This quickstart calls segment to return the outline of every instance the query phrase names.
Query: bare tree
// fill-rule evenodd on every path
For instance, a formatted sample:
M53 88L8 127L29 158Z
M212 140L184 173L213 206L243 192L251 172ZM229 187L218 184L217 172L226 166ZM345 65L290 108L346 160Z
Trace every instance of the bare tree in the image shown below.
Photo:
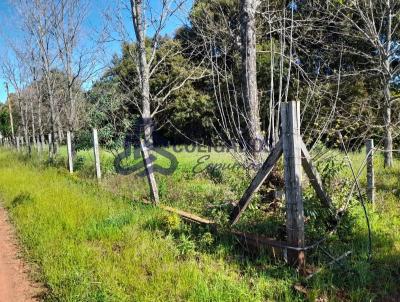
M152 58L149 63L147 59L146 40L146 30L145 13L143 0L130 0L133 25L137 42L137 57L139 65L140 87L140 95L142 104L141 113L144 124L144 134L146 143L150 143L152 139L151 113L150 98L150 66ZM158 37L155 37L155 44L157 43ZM153 53L154 55L156 47L154 48Z
M32 84L34 92L33 93L33 97L36 101L37 119L37 123L39 134L39 138L36 142L41 144L40 148L42 148L45 142L45 138L43 120L43 106L44 92L41 86L39 81L42 76L40 72L40 56L37 51L33 48L31 51L31 59L29 63L33 83ZM34 115L33 112L33 107L32 110L32 120Z
M46 96L47 94L50 110L50 119L52 138L52 151L54 156L58 152L59 138L59 131L57 123L58 116L57 107L55 96L55 78L53 74L57 56L57 52L55 50L53 38L51 34L55 24L55 20L54 11L51 6L51 2L43 0L32 1L22 0L15 1L15 6L22 21L22 30L29 36L26 38L34 42L38 50L40 56L41 68L46 86Z
M182 88L188 81L202 79L205 73L201 66L201 62L193 66L192 71L179 77L175 77L160 90L154 91L150 90L150 81L163 66L164 61L169 57L176 56L183 53L186 50L172 47L168 52L162 54L160 51L160 46L162 42L162 34L171 18L176 18L180 10L184 8L185 0L162 0L160 9L153 8L148 0L130 0L130 10L136 40L135 47L129 49L133 60L138 63L138 69L140 92L140 99L134 102L140 112L145 125L144 129L146 141L151 143L152 129L151 125L154 117L159 113L166 110L165 105L168 100L174 92Z
M355 42L347 46L347 51L351 54L360 57L365 60L365 69L360 71L370 76L377 76L379 80L381 89L380 93L382 102L376 105L383 119L384 137L385 158L384 162L386 167L391 167L393 164L393 132L394 126L399 123L393 119L393 106L399 97L392 95L392 87L395 79L400 73L400 66L394 62L398 53L398 40L400 37L400 23L398 17L400 10L400 2L396 0L378 0L374 1L366 0L351 0L338 5L337 3L329 2L330 10L335 16L339 16L339 21L343 29L342 33ZM338 13L333 13L333 9L338 9Z
M153 132L155 128L154 121L155 116L169 109L168 102L175 92L179 90L183 87L190 81L197 80L204 77L205 73L201 66L202 62L194 64L189 73L183 74L169 78L167 83L158 89L151 89L151 81L161 69L165 68L164 64L167 58L182 54L186 50L178 47L172 47L165 52L161 51L163 40L162 35L168 24L174 18L178 18L178 14L184 7L186 0L162 0L159 7L154 7L149 0L130 0L128 4L123 2L123 7L115 15L113 19L117 21L117 27L122 41L127 42L134 40L133 45L128 45L128 51L131 58L137 67L137 73L138 79L129 79L138 81L138 87L133 89L122 83L128 92L127 96L139 112L143 123L144 141L146 146L153 146ZM123 10L128 10L133 26L134 38L129 37L128 31L124 22L124 17L120 15ZM147 166L150 171L152 170L152 163L148 162ZM159 196L152 196L156 201ZM154 188L155 180L152 181Z
M65 98L67 126L73 137L74 131L78 130L81 120L80 118L81 114L82 86L96 73L96 62L95 57L97 53L96 49L97 45L84 34L84 22L88 15L89 2L86 0L62 0L52 4L52 8L55 21L55 25L52 29L52 33L56 42L61 65L66 78L65 89ZM84 41L91 41L90 45L85 45Z

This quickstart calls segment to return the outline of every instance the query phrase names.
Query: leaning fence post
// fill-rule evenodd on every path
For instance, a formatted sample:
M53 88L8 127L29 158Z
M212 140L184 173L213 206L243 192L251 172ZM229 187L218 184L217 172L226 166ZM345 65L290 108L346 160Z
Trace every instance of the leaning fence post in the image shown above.
M369 201L374 202L375 202L375 179L373 161L374 146L374 142L373 139L368 139L366 142L367 165L367 197Z
M101 167L99 150L98 137L98 132L96 128L93 128L93 146L95 163L96 175L98 180L102 179L101 178Z
M71 133L70 131L67 131L67 144L68 162L69 171L72 175L73 171L73 165L72 150Z
M305 256L303 248L305 243L304 226L304 212L302 196L302 160L301 156L302 140L300 134L300 106L299 102L292 101L287 103L283 103L281 112L282 118L282 132L284 163L285 183L286 203L286 224L288 244L297 249L288 249L287 254L288 262L293 265L297 265L302 269L305 264Z

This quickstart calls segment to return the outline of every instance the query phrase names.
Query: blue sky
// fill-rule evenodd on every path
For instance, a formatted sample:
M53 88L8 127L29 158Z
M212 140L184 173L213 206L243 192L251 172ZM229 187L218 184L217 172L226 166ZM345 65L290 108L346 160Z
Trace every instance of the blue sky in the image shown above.
M17 37L19 32L17 22L15 21L16 15L13 7L9 4L10 0L0 0L0 22L1 26L0 35L0 56L1 56L8 52L7 47L6 39L4 38L4 34L9 37ZM85 26L87 30L94 30L102 27L103 13L104 10L111 12L117 3L120 3L121 0L90 0L90 12ZM171 19L166 28L163 34L173 34L176 29L184 22L185 14L181 13L179 17ZM107 51L107 56L106 60L111 59L111 56L115 53L119 53L120 47L120 41L115 41L113 42L107 43L106 47ZM4 85L5 79L0 75L0 103L4 103L6 99L6 93ZM156 11L160 6L161 0L150 0L151 7ZM132 25L131 21L126 13L125 26L133 33L131 29ZM187 13L193 2L193 0L188 0L185 10Z

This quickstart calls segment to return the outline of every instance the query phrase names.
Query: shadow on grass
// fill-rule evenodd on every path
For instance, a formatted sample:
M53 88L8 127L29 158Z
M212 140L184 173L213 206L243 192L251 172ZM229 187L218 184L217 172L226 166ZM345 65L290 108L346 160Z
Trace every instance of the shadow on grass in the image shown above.
M159 232L165 236L172 236L178 247L182 248L181 257L188 253L192 255L198 252L221 257L239 267L243 274L250 272L277 280L289 282L293 285L300 283L306 288L307 294L295 293L305 298L313 300L327 295L330 301L364 301L374 299L381 301L399 301L390 299L398 297L399 289L398 281L400 277L400 255L395 249L395 241L391 235L380 232L373 234L373 258L368 261L368 236L367 232L355 228L349 229L345 232L333 234L326 242L321 245L321 249L317 249L307 253L308 268L315 270L320 269L322 270L306 282L294 269L285 264L281 255L271 253L271 250L260 250L249 249L244 246L233 236L223 231L216 233L210 228L197 225L188 224L177 221L172 214L166 213L142 226L144 229ZM339 262L332 265L328 265L333 259L324 252L328 252L334 259L351 250L352 254ZM277 221L276 219L265 219L259 229L267 228ZM281 225L278 229L282 229Z

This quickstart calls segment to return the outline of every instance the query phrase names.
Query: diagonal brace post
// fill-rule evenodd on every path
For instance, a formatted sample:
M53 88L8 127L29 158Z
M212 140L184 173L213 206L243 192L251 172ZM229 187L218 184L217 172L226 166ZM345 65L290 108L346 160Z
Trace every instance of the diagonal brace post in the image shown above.
M257 174L244 194L239 202L234 208L230 216L230 220L232 225L236 224L250 203L254 195L260 188L272 171L276 163L281 156L283 151L282 147L282 143L283 142L279 141L268 157L263 165Z

